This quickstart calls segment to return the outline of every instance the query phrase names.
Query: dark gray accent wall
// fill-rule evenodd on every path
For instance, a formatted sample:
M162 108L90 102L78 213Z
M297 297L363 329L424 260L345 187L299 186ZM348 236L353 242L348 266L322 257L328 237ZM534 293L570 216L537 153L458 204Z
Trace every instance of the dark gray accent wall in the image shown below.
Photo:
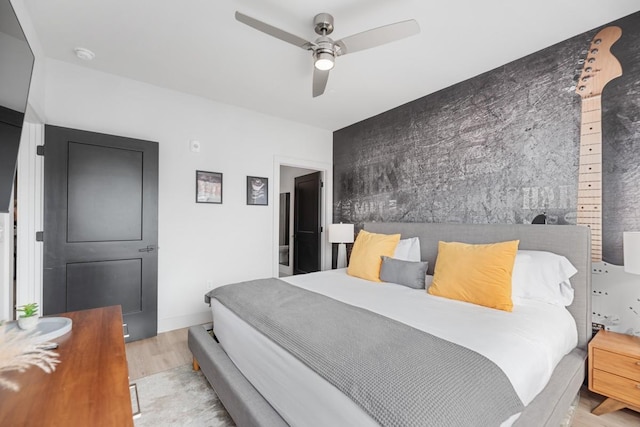
M538 213L547 212L551 224L575 224L576 213L579 153L580 98L575 92L575 84L592 37L598 32L597 28L473 78L348 127L334 132L334 221L360 223L371 221L490 223L529 223ZM640 48L640 12L607 25L619 25L624 32L611 51L623 65L623 76L609 83L603 92L603 199L604 259L615 264L622 264L622 231L640 230Z

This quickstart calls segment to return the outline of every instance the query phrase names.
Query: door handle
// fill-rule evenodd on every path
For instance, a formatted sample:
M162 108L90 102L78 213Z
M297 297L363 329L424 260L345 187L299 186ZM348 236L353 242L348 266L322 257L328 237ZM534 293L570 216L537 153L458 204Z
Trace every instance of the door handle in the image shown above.
M149 245L145 248L138 249L139 252L152 252L156 249L155 248L153 245Z
M140 407L139 399L139 395L137 387L137 383L134 383L129 385L130 393L134 394L135 395L136 405L136 412L133 413L133 418L134 420L139 419L142 415L142 413Z

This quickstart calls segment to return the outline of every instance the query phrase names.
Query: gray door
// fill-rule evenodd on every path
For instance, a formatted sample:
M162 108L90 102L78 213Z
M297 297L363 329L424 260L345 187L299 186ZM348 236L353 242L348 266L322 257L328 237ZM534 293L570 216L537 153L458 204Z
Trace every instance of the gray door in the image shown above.
M294 205L294 237L295 241L294 248L294 274L301 274L319 271L321 262L320 250L321 244L321 184L320 171L310 174L295 178Z
M121 305L130 341L157 335L157 269L158 143L52 126L45 127L44 192L44 246L43 311L46 315L113 305Z

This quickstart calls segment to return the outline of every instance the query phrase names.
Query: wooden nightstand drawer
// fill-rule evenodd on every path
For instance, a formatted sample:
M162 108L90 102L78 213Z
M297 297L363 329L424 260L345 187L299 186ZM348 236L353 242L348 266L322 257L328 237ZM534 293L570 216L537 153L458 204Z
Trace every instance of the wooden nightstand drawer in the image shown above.
M593 391L618 399L635 406L640 406L640 381L636 381L606 372L595 369L592 371L593 379Z
M600 349L594 347L593 352L593 368L599 370L609 372L633 380L640 381L640 359L630 357Z

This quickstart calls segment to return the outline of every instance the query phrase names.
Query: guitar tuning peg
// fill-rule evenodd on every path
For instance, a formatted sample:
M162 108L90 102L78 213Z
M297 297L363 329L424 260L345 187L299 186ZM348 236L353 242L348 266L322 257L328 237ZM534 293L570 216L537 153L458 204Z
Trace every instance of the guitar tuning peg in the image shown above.
M585 63L585 59L582 58L578 60L578 64L582 65L583 64Z

